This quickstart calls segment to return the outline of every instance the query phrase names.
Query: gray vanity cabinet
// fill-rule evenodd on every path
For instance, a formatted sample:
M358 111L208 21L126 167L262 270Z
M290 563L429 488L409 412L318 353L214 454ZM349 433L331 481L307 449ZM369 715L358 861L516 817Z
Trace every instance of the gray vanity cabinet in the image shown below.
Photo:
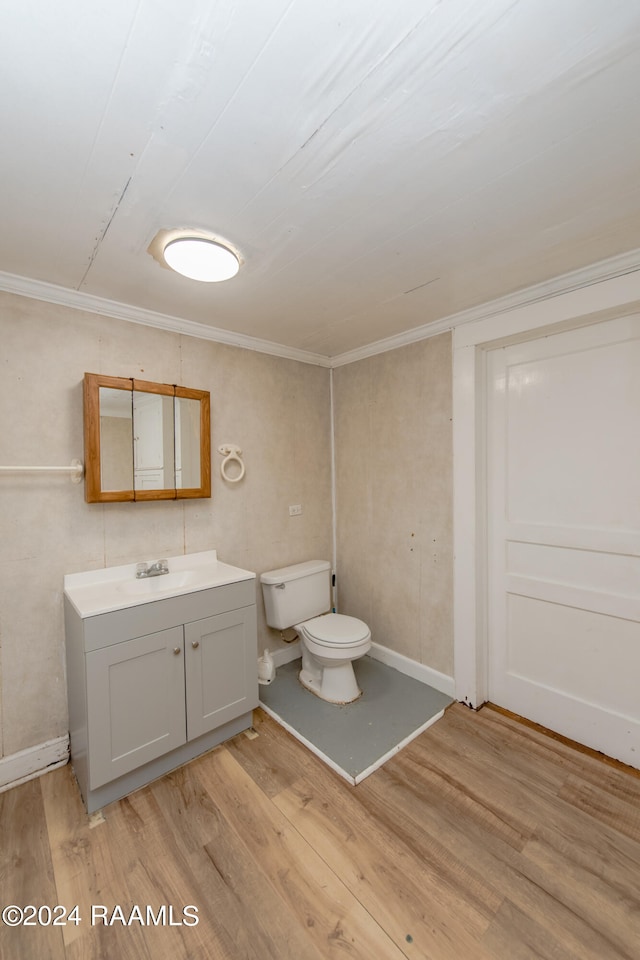
M72 763L89 813L123 796L252 725L252 709L258 705L255 580L248 580L113 611L82 619L65 597L70 727Z

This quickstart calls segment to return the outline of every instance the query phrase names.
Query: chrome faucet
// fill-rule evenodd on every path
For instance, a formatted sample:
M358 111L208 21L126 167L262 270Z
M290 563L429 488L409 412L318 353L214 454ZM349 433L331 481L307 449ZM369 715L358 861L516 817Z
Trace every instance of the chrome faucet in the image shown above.
M140 579L159 576L169 573L168 560L164 559L147 564L143 562L136 565L136 578Z

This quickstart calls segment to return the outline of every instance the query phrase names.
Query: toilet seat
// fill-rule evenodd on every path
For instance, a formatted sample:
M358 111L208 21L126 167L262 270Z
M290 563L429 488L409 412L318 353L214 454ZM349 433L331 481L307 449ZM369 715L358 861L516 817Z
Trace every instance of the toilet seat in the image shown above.
M310 640L322 646L338 648L346 648L357 646L370 639L370 630L364 622L354 617L332 613L314 618L300 625L302 630Z

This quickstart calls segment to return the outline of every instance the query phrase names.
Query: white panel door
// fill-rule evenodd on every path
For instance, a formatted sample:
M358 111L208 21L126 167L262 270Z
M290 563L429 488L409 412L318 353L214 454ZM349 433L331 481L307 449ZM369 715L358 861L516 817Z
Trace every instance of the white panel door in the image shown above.
M609 755L640 768L640 317L609 321L491 351L488 355L487 446L488 565L487 598L489 700Z

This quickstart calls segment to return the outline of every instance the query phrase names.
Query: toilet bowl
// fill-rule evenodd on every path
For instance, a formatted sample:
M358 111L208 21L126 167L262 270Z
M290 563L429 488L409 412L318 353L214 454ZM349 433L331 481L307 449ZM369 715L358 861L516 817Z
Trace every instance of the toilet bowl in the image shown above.
M322 699L332 703L342 704L352 702L363 693L358 686L353 667L353 661L365 655L371 647L371 635L368 627L363 621L339 614L330 613L294 626L300 638L302 654L302 666L298 677L302 685Z
M300 639L302 662L299 678L303 686L327 702L341 704L352 702L361 695L352 665L353 661L365 655L371 647L371 634L367 625L359 619L329 611L331 607L330 563L316 559L262 573L261 578L267 625L282 630L293 626Z

